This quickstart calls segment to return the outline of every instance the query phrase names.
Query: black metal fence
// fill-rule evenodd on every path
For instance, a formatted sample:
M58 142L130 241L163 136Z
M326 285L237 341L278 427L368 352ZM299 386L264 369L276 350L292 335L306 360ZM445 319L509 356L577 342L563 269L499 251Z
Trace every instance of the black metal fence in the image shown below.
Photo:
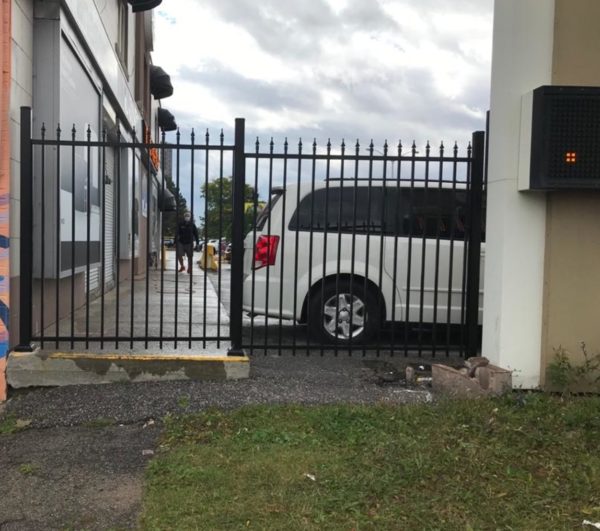
M243 119L236 120L234 144L226 146L222 132L214 144L207 132L198 143L194 133L184 142L178 132L174 143L141 141L118 131L101 133L97 139L89 127L82 138L73 127L66 139L59 127L51 136L43 127L38 138L32 138L30 109L22 109L22 188L31 191L22 204L20 349L28 349L33 340L45 348L85 348L205 350L228 348L229 353L374 353L434 355L473 354L478 350L482 300L479 283L484 212L484 134L479 131L461 155L458 146L392 146L331 145L276 144L273 138L265 149L258 142L248 151ZM187 234L199 242L201 250L189 264ZM197 236L182 222L187 210L198 227Z
M456 144L447 151L443 144L433 150L428 142L420 151L414 143L406 151L400 143L392 148L385 143L379 152L371 142L365 149L357 142L348 147L343 143L335 149L329 141L321 150L314 141L306 149L301 141L291 149L286 140L277 152L273 141L262 151L257 140L254 153L246 153L248 183L270 201L265 205L256 202L252 212L252 223L245 240L244 258L243 307L248 315L244 321L243 348L253 352L349 352L428 355L477 352L482 301L479 284L482 235L484 133L476 133L462 156Z

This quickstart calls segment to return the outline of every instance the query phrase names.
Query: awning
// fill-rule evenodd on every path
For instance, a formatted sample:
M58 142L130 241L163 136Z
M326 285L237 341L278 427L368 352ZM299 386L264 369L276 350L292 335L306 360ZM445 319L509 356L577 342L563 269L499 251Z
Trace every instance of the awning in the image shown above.
M164 131L173 131L177 129L177 125L174 117L168 110L163 108L158 108L158 124L160 128Z
M155 99L162 99L171 96L173 93L173 88L170 77L160 66L150 65L150 91Z
M176 211L177 204L176 203L176 197L170 192L166 186L165 186L163 191L162 186L158 191L158 207L161 212L167 212Z
M155 8L161 4L162 0L128 0L128 3L132 6L132 10L134 13L149 10Z

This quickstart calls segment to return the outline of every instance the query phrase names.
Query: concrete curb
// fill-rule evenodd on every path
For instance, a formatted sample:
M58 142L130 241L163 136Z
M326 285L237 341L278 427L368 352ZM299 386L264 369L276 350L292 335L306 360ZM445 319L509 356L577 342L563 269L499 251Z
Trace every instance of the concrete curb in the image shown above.
M38 350L31 353L13 353L9 355L6 372L8 384L14 388L38 386L55 386L125 382L161 381L176 380L219 381L243 379L249 377L249 358L245 356L207 356L146 354L142 355L120 354L63 353L59 352L48 353Z

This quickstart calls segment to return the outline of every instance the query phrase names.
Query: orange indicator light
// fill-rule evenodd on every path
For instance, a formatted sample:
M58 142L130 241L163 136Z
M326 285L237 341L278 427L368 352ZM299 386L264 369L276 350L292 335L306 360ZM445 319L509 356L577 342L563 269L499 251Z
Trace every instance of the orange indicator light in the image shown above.
M577 159L577 153L575 152L566 152L565 155L565 162L569 164L573 164L576 163Z

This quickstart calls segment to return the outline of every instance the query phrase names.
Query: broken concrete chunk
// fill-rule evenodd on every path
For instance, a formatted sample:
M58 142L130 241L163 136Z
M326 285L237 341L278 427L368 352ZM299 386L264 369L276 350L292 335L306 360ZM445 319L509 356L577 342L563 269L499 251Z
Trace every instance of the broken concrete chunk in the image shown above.
M484 357L472 357L465 360L465 365L468 369L468 373L470 377L473 377L477 368L486 366L489 364L489 360Z
M463 371L454 369L448 366L436 364L432 366L432 387L436 391L453 396L460 397L478 397L502 394L512 389L512 372L492 365L488 361L484 365L480 365L474 368L475 372L473 377L471 377Z

